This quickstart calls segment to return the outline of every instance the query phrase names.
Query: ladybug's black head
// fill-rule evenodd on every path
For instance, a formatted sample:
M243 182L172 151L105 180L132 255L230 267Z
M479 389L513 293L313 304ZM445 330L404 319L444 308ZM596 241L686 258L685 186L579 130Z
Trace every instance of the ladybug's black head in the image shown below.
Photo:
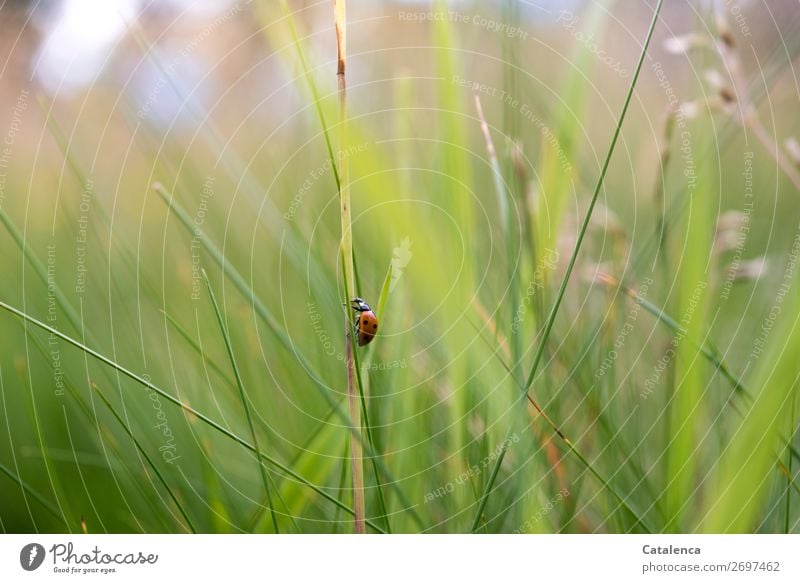
M360 312L371 311L370 306L361 298L355 297L351 302L352 308Z

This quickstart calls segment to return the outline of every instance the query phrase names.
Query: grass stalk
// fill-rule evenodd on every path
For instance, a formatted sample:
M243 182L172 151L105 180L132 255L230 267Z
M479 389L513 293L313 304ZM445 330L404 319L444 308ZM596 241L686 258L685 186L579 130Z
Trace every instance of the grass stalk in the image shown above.
M520 335L513 332L512 326L518 311L518 270L514 260L513 238L511 231L511 222L509 206L510 191L503 179L501 168L489 127L484 115L479 96L476 92L474 98L481 131L483 135L492 172L493 182L504 236L506 243L506 255L509 283L509 327L513 367L512 372L519 385L523 381L519 377L521 352Z
M26 346L26 364L19 363L16 368L20 386L25 388L29 399L29 421L34 430L36 441L50 487L56 499L56 503L60 510L67 517L68 531L72 534L75 519L78 514L71 509L73 502L66 494L67 490L62 484L63 478L56 470L46 440L45 429L50 428L50 424L46 424L40 419L34 392L34 382L31 368L28 364L29 354Z
M790 532L791 499L792 495L791 491L791 487L794 483L793 474L793 461L792 454L790 450L795 434L795 417L797 405L797 390L793 391L791 409L789 435L787 449L786 476L787 482L786 486L785 499L784 533L787 534Z
M18 484L23 491L37 502L55 518L69 530L69 525L64 516L45 498L23 480L15 473L0 462L0 471L13 481Z
M613 136L591 198L589 206L585 215L564 276L562 280L553 305L546 321L533 363L525 385L527 391L533 383L544 352L547 339L551 332L584 239L606 175L625 118L651 38L653 34L663 2L663 0L659 0L653 15L642 50L621 111L617 121Z
M93 399L89 405L78 391L69 373L65 372L62 378L63 382L73 401L91 425L97 425L97 418L94 413L95 409ZM26 328L26 335L36 347L43 358L48 362L52 357L51 352L37 336L35 328ZM123 454L116 443L112 440L108 442L103 442L104 458L108 464L107 468L112 469L111 461L105 449L110 449L114 455L116 460L124 460L127 456ZM146 531L122 491L119 482L115 476L114 481L126 507L142 533ZM127 465L122 465L131 481L143 498L148 498L147 494ZM168 523L162 521L162 528L168 528Z
M658 244L657 258L653 261L659 260L665 277L669 274L669 268L667 242L669 238L665 182L669 165L672 159L671 141L674 131L676 110L674 106L669 106L664 116L664 124L662 137L659 145L660 149L659 164L656 173L653 200L657 208L656 236Z
M337 189L340 188L341 182L338 168L330 134L323 110L319 92L308 65L294 21L293 17L286 0L281 0L281 4L288 23L291 36L295 46L297 55L302 69L305 75L307 83L322 131L326 146L329 158L331 161L333 174Z
M375 443L374 434L370 420L363 381L361 372L362 368L358 351L353 351L354 364L363 420L363 424L370 450L368 455L372 466L376 485L379 507L387 532L391 534L391 527L389 521L384 488L378 467L377 461L380 455ZM391 264L383 284L376 313L380 319L387 298L392 271ZM365 353L365 361L370 362L372 351Z
M18 474L20 468L16 467L17 473L14 472L0 462L0 470L12 480L18 484L23 491L37 502L70 531L70 526L63 512L58 509L54 506L45 498L23 480ZM4 407L4 413L8 422L8 412L5 406L4 386L3 381L2 369L0 369L0 393ZM9 438L11 438L11 433L9 428ZM10 427L8 423L5 424Z
M531 369L521 395L516 401L519 402L523 396L534 402L528 392L535 379L549 336L551 332L584 239L606 175L637 81L664 1L659 0L654 12L622 109L616 123L616 127L586 213L581 226L568 264L555 299L544 326ZM497 458L490 478L485 487L472 527L472 533L477 529L487 502L508 447L513 426L510 426ZM572 444L555 425L550 423L568 447L613 494L630 510L627 501L615 491L577 451ZM544 415L544 411L536 404L537 409ZM645 526L641 518L637 517L637 521ZM549 417L543 416L549 423Z
M208 426L252 452L256 453L255 447L246 440L218 423L199 411L170 394L160 387L77 340L18 309L0 300L1 308L72 345L98 361L114 369L123 375L158 394ZM262 452L260 457L279 470L303 484L324 498L328 500L349 514L354 515L354 510L346 505L287 466L269 455ZM383 529L370 520L365 519L366 524L379 533L384 533Z
M643 308L675 333L684 337L688 331L662 309L638 294L632 289L621 285L617 279L607 274L600 274L597 280L605 285L617 287L628 297ZM715 368L729 381L736 392L744 396L751 397L742 382L730 369L720 356L718 350L707 340L702 344L696 346Z
M19 230L8 214L0 206L0 221L4 226L22 252L26 259L33 268L37 276L44 285L49 287L59 306L63 309L67 319L76 332L83 330L80 317L71 303L66 297L60 287L54 282L48 282L48 276L46 266L26 242L24 235Z
M364 388L361 375L360 358L356 350L353 350L353 364L356 375L356 381L364 430L370 449L368 456L372 465L375 478L379 507L387 532L391 533L391 529L388 518L385 495L383 489L383 485L377 463L378 456L379 454L377 450L370 421Z
M148 465L153 471L160 482L176 506L186 522L186 526L192 533L196 533L197 531L183 506L173 491L167 483L162 474L139 441L134 435L132 431L99 388L95 382L91 382L91 387L100 398L126 433L131 439L137 449L144 458Z
M203 361L208 364L211 369L230 386L234 386L235 382L210 355L208 355L202 347L191 335L188 330L181 325L178 321L161 308L160 313L164 316L165 320L170 324Z
M785 50L790 54L796 52L800 43L800 35L793 35L787 42L787 46L780 48L776 47L766 60L767 64L752 78L748 79L741 77L737 80L737 86L749 88L750 93L747 97L750 116L746 118L745 129L754 124L759 125L758 118L753 122L752 114L764 105L761 101L769 101L770 96L769 89L775 86L776 80L783 72L781 60ZM665 208L663 220L664 226L648 236L638 249L636 261L633 266L634 271L643 262L647 261L653 252L653 248L661 245L661 232L671 231L677 221L683 215L683 208L688 202L687 197L674 197L669 209ZM698 155L717 155L713 152L725 149L740 134L736 131L742 127L737 116L727 116L725 125L715 133L714 148L712 153L710 142L705 150L698 152ZM774 140L766 142L764 132L756 130L757 137L769 154L774 156L779 150ZM785 172L786 166L777 160L780 169ZM792 181L792 176L786 175Z
M693 339L688 337L685 339L693 345L725 379L729 381L734 390L735 395L745 400L749 406L755 402L755 395L742 380L732 372L721 356L718 349L707 339L701 344L696 343ZM673 332L677 336L685 337L687 333L686 329L682 326L672 317L663 310L641 296L634 290L621 285L617 279L606 274L602 274L598 280L607 285L618 286L623 293L637 303ZM794 447L791 437L788 438L781 436L781 440L786 443L786 447L791 456L800 460L800 452ZM741 416L746 416L732 401L728 400L734 410ZM780 462L780 454L776 455Z
M223 338L239 392L257 458L260 473L265 490L275 533L280 533L271 493L267 471L261 458L261 451L244 385L235 357L228 332L212 287L206 272L203 268L202 274Z
M349 310L350 292L355 290L355 283L353 253L351 208L349 178L349 163L346 157L342 157L339 163L339 188L341 231L341 252L344 266L345 296L345 361L347 372L348 401L351 426L358 428L362 425L356 376L352 328L352 317ZM346 0L334 0L334 9L337 50L337 73L339 116L339 147L342 152L347 151L348 139L347 128L348 124L346 78ZM361 441L352 436L350 454L353 489L354 529L357 534L365 533L364 519L365 513L363 459Z
M346 440L345 440L341 459L342 459L340 475L338 485L338 491L344 494L347 480L347 464L349 448L349 437L348 435ZM337 508L334 513L333 522L334 533L337 534L339 525L339 509Z
M291 37L295 47L297 56L306 81L317 116L325 143L337 191L341 190L342 182L338 160L333 148L333 142L323 109L321 96L305 55L302 43L291 11L286 0L280 0L288 24ZM353 254L353 269L355 280L355 289L360 289L357 263ZM343 21L345 25L346 31L346 21Z
M309 358L304 355L290 339L276 317L271 312L266 305L257 295L231 261L227 260L220 249L215 245L202 229L195 224L193 219L177 200L158 182L151 186L183 226L193 236L197 236L202 246L209 254L211 258L250 304L256 315L269 329L280 343L298 362L302 370L306 371L314 387L332 408L337 416L346 426L348 430L363 446L365 442L360 430L350 423L350 417L339 402L330 393L329 386L324 382ZM424 523L416 510L380 458L376 457L376 461L389 487L396 493L413 520L420 528L424 528Z

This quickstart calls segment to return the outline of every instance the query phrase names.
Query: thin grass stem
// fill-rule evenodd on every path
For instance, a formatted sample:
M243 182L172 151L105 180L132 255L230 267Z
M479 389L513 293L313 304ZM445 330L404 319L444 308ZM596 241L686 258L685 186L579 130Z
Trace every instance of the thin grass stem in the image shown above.
M544 353L548 338L551 332L584 239L606 175L639 75L656 25L663 1L659 0L654 12L622 109L617 121L614 133L599 176L590 201L589 207L584 218L565 273L541 335L532 366L523 390L523 395L533 402L528 392L534 380ZM513 426L510 426L500 452L495 461L495 466L481 498L473 524L472 532L476 530L491 492L501 464L507 450ZM630 507L626 499L619 494L610 485L591 465L587 465L591 471L604 485L636 518L637 522L650 531L643 521ZM574 454L578 452L546 415L545 418ZM588 464L585 458L578 454L581 463ZM543 412L537 405L537 410Z
M91 382L91 387L100 398L126 433L130 437L134 444L167 492L186 522L187 527L192 533L196 533L197 531L183 506L171 488L167 483L159 469L144 449L139 441L134 435L132 431L99 388L95 382Z
M265 490L273 524L276 534L280 532L271 495L269 480L266 469L261 459L261 451L243 381L235 358L228 331L206 271L202 269L202 275L220 328L239 392L257 458L260 473Z
M0 308L5 310L49 333L54 335L84 352L93 358L114 369L143 386L151 390L218 432L255 453L255 447L250 443L197 410L178 399L150 381L145 379L128 369L82 343L20 310L0 300ZM262 452L260 457L278 469L306 486L318 494L350 514L354 516L354 510L341 502L281 462ZM365 519L365 523L377 532L384 533L383 529L370 520Z
M269 329L280 343L298 362L301 368L308 374L313 386L345 425L348 431L364 445L365 441L360 431L350 423L350 417L339 402L330 393L329 386L321 380L321 376L315 369L311 362L290 339L275 317L247 283L243 277L231 262L227 260L220 250L194 221L178 201L158 182L151 186L186 230L194 236L198 237L202 246L247 301L249 301L256 315ZM385 478L385 482L398 495L406 510L420 528L424 528L424 524L418 513L381 459L377 456L376 460Z
M350 294L355 288L349 172L349 163L347 157L343 156L339 162L339 188L341 231L341 250L344 266L345 294L345 305L349 306ZM339 115L339 151L346 152L348 144L348 126L346 76L346 0L333 0L334 9L337 50L337 72ZM346 308L344 317L345 351L349 409L351 425L356 428L361 426L359 406L359 391L356 376L351 314ZM357 534L365 533L364 521L365 511L363 461L363 453L361 442L353 436L351 440L351 458L354 506L354 529Z

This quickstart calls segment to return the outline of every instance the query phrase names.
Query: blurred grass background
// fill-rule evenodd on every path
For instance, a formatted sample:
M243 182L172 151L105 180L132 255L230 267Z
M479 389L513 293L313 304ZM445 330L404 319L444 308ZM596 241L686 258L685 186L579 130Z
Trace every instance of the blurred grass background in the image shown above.
M477 532L797 532L799 516L796 453L798 317L796 266L800 245L797 62L800 15L795 2L668 2L660 17L586 240L530 393L571 444L567 445L531 404L518 399L608 147L655 3L573 2L349 2L349 148L332 153L349 161L359 295L380 311L381 333L358 357L377 463L365 462L367 515L373 532ZM29 316L0 312L0 527L7 532L352 532L352 499L342 323L338 193L326 135L336 131L336 53L331 2L213 2L198 8L180 1L65 2L0 4L0 188L1 302ZM482 512L476 515L509 426L511 439ZM498 157L492 167L473 95L477 92ZM252 449L246 407L266 463L263 477ZM206 270L223 318L221 328L200 269ZM226 345L229 340L247 400L243 403ZM102 363L75 342L108 358Z

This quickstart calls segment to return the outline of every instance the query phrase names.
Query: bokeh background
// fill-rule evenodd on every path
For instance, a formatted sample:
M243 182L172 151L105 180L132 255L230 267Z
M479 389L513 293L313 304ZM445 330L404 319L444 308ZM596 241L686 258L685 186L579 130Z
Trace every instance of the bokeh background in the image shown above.
M800 9L796 1L667 1L661 13L581 251L533 383L528 376L636 69L655 1L348 2L348 138L342 144L336 97L336 44L331 1L64 0L0 2L0 302L0 527L7 532L352 532L352 486L345 372L337 164L349 163L358 290L381 317L380 335L358 355L373 455L364 461L369 529L392 532L797 532L800 515L797 481L798 257L800 250L800 91L795 67L800 51ZM230 341L267 471L269 497L259 471L249 425L225 341ZM496 155L493 165L476 105L477 94ZM225 333L218 322L203 270L219 304Z

